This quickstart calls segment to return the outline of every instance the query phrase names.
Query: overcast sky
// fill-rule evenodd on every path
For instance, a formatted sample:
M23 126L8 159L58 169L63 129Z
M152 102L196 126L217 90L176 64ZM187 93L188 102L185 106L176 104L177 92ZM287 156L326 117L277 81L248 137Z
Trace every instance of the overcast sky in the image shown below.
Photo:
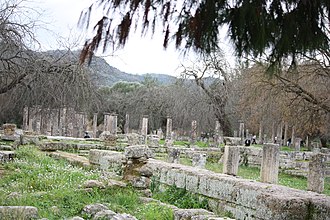
M141 38L139 32L130 37L124 49L115 52L115 56L104 56L108 63L122 71L133 74L154 73L168 74L178 76L180 63L184 63L188 60L192 60L194 56L182 58L184 57L177 51L175 51L173 44L165 51L162 46L162 36L156 36L151 39L149 36ZM38 31L38 38L41 43L42 49L58 49L59 46L72 48L75 43L80 41L81 45L85 36L81 36L82 30L77 29L77 24L81 11L89 6L94 1L90 0L33 0L36 7L43 11L42 21L46 23L47 30Z

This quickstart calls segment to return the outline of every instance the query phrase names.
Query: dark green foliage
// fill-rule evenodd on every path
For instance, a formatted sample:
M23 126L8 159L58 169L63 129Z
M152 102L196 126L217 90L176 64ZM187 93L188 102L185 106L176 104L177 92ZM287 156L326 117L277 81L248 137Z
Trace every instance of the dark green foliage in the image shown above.
M140 25L144 34L151 26L154 33L156 24L162 25L164 30L164 41L163 46L166 48L171 37L175 39L175 44L177 48L183 47L186 51L191 48L201 53L210 53L218 47L219 31L222 26L229 26L228 34L234 45L238 56L252 55L256 57L269 53L271 62L278 66L283 58L291 57L294 62L297 55L311 53L321 49L329 49L328 31L330 4L328 0L239 0L233 1L219 0L208 0L196 1L186 0L179 3L170 1L152 0L146 2L133 0L123 1L111 0L102 2L103 6L107 11L108 18L103 17L96 26L98 31L95 38L91 41L86 43L85 49L93 48L101 42L103 34L113 46L124 46L129 35L131 25ZM83 12L80 21L82 23L88 23L92 11L90 7L87 11ZM111 20L113 15L122 19L117 25L105 23L104 20ZM134 7L127 8L126 13L118 13L120 8L124 8L129 5ZM137 13L139 9L145 13L141 14ZM109 40L109 32L114 33ZM85 53L89 50L85 50L84 58L89 56ZM143 19L134 19L143 16ZM92 53L93 49L88 51Z

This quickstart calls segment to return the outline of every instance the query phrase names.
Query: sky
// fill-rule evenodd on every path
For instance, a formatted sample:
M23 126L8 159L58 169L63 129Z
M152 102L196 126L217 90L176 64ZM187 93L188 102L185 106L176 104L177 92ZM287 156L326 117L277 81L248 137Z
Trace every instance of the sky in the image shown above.
M152 38L148 36L141 38L140 33L136 33L132 36L130 36L128 41L124 48L115 52L114 54L97 54L104 58L110 65L124 72L134 74L156 73L177 76L180 74L180 66L193 60L196 59L193 53L183 56L179 51L175 50L173 45L170 45L168 49L164 50L162 36L157 34ZM72 48L74 45L81 49L86 36L83 30L77 28L77 24L81 11L89 6L94 1L90 0L32 0L30 4L37 10L42 12L41 19L44 24L41 25L47 29L43 28L37 32L37 36L41 45L41 50L54 50L60 48Z

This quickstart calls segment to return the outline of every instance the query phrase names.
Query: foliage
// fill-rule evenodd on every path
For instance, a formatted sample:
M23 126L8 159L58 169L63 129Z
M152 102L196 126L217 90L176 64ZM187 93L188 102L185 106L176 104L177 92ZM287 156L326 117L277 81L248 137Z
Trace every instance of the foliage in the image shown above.
M163 206L158 205L160 204L154 203L148 203L140 209L138 209L136 214L135 215L138 219L157 220L173 220L174 218L173 211L171 208Z
M162 1L158 0L140 1L131 0L125 1L96 1L86 10L82 12L79 21L81 26L88 29L94 7L103 7L104 15L94 26L95 34L91 40L86 42L80 59L84 60L100 47L104 50L109 47L114 48L118 46L124 46L129 38L132 27L140 27L142 34L158 31L159 25L164 37L163 46L167 48L170 39L174 39L177 48L182 47L187 50L191 48L201 53L209 53L218 47L221 26L228 26L228 35L235 47L238 56L248 55L261 56L270 51L270 60L280 66L282 58L290 56L295 60L297 55L316 51L318 49L327 49L329 46L328 29L330 4L326 0L308 1L295 0L263 1L248 1L244 0L230 1L223 0L221 1L211 0L193 1L187 0L180 2Z
M199 208L208 209L208 204L207 199L200 198L200 197L195 194L189 192L184 189L177 188L174 186L170 186L164 191L160 192L155 192L153 196L155 198L163 202L169 203L178 207L179 208L187 209L190 208Z

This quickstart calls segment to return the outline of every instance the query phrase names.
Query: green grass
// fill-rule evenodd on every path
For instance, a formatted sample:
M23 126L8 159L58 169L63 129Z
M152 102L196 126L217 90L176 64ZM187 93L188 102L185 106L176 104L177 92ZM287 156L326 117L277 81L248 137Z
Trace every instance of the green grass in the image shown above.
M202 198L197 195L190 192L185 189L178 188L174 186L169 186L168 188L167 186L165 191L161 191L157 189L157 187L154 188L153 194L153 198L154 198L163 202L171 204L183 209L192 209L190 208L199 209L197 208L209 209L208 205L208 201L204 198Z
M38 207L39 217L50 219L64 219L78 215L89 220L91 216L82 215L81 212L84 206L89 204L98 203L107 204L110 209L119 213L128 213L133 215L137 214L140 219L156 219L147 216L158 216L158 219L167 220L173 214L172 210L164 208L158 205L146 206L139 201L139 193L130 187L122 188L117 187L102 189L94 189L90 191L84 190L80 187L84 181L94 179L100 179L100 173L95 170L91 170L75 167L63 160L54 159L47 156L32 146L24 146L16 151L16 159L12 162L7 163L0 165L5 169L5 173L0 179L0 206L33 206ZM13 197L14 193L20 196Z

